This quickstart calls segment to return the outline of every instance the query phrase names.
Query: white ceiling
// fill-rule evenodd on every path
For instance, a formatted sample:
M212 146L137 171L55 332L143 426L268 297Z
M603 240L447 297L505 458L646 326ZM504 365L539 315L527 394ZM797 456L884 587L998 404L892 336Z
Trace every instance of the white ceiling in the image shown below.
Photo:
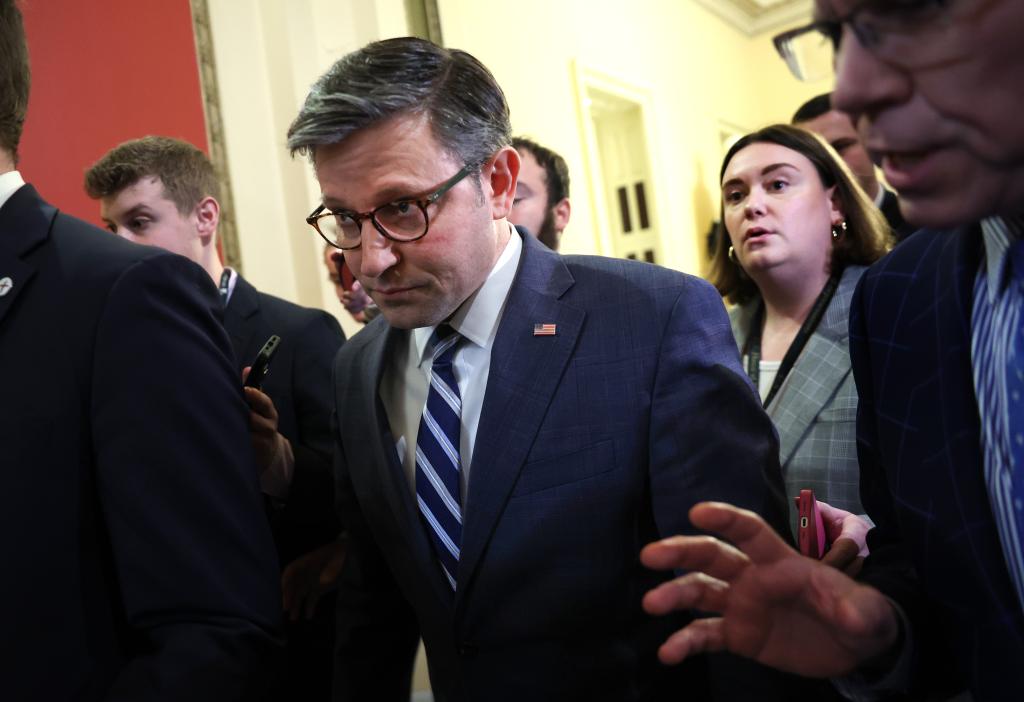
M813 0L693 0L741 31L752 36L805 20L809 21L812 13Z

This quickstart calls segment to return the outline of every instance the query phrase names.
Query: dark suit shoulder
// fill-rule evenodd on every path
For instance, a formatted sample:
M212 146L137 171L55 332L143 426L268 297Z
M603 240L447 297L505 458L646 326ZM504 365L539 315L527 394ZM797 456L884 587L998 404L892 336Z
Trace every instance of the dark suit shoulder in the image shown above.
M724 307L719 294L707 281L695 276L645 262L597 256L574 255L561 257L576 282L569 295L592 300L592 304L626 308L634 315L652 314L660 316L671 311L682 297L687 305L695 305L694 311L700 313L708 303L717 308Z
M324 310L306 307L263 292L258 292L260 310L276 328L296 330L301 330L318 323L338 328L340 334L340 326L335 318Z
M202 269L187 259L155 247L147 247L131 243L81 220L58 212L54 217L51 232L51 240L60 270L77 292L84 292L95 287L113 283L131 267L144 262L148 262L158 266L168 266L192 271L197 279Z

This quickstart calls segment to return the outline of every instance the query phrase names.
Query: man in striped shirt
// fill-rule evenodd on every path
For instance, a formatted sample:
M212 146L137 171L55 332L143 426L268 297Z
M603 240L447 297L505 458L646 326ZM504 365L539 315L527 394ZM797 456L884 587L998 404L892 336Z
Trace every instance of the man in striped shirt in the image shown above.
M876 527L868 537L871 551L859 583L791 551L754 516L726 505L699 505L690 513L694 523L724 536L735 545L681 538L650 546L643 555L647 565L698 570L648 593L645 604L652 613L688 606L720 612L722 617L697 621L667 641L660 655L672 663L698 651L728 649L783 669L818 677L842 677L841 686L857 698L871 699L902 691L917 695L948 695L967 689L976 700L1022 699L1024 676L1024 308L1024 96L1018 86L1024 72L1023 5L1019 0L915 0L903 2L816 0L816 23L778 36L775 44L798 77L811 78L804 41L821 44L821 33L831 40L836 71L835 106L852 116L868 149L880 160L888 182L898 190L905 218L924 228L864 274L851 310L851 352L859 391L858 438L863 502Z

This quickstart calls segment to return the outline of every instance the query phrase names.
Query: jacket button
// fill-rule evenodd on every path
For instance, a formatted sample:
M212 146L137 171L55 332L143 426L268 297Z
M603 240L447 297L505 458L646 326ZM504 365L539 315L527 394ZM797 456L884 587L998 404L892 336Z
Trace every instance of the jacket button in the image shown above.
M479 648L477 644L470 642L462 642L458 647L458 652L461 657L472 658L476 656L479 651Z

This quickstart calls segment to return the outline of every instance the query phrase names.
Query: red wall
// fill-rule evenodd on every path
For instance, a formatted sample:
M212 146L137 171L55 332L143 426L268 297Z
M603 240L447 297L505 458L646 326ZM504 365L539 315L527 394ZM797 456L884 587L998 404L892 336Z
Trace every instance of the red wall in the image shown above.
M21 0L32 67L32 87L26 126L19 150L19 170L43 197L62 210L99 224L98 205L85 195L82 184L85 170L109 149L126 140L154 133L182 138L208 150L189 0Z

